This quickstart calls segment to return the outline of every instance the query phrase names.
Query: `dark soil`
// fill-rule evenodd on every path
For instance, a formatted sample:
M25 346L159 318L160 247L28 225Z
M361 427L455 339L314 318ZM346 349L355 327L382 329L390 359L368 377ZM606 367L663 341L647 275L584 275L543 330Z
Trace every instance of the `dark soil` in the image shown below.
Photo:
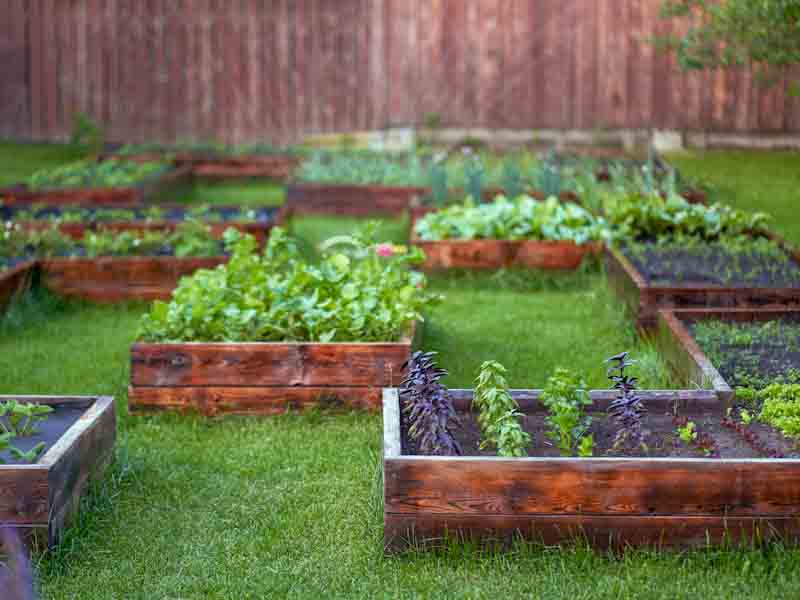
M772 383L800 383L800 320L783 318L764 322L734 323L713 320L688 323L691 334L728 384L734 387L746 387L761 388Z
M40 455L40 459L64 434L71 426L77 422L86 411L88 405L78 406L72 404L55 406L55 411L49 414L46 420L37 424L38 432L33 435L25 437L16 437L11 441L12 445L22 451L26 452L30 450L40 442L44 441L46 445L44 452ZM19 461L13 458L9 451L0 452L0 464L28 464L23 461Z
M700 448L683 442L676 432L677 427L672 413L649 413L644 420L646 452L643 448L613 448L617 429L615 423L604 413L592 413L593 420L590 431L594 438L594 457L630 457L653 458L665 457L684 458L707 458L707 454ZM723 426L720 414L687 414L683 415L695 424L699 432L710 435L716 443L720 458L761 458L759 454L735 431ZM528 456L558 458L561 452L547 436L548 428L545 421L546 413L525 414L522 428L531 435L532 443ZM460 445L464 456L497 456L494 449L480 450L481 433L474 414L460 412L458 424L453 428L453 434ZM766 443L782 450L789 456L792 446L785 438L766 425L763 432L759 430L759 435L764 435ZM401 414L402 454L418 455L418 450L414 441L409 439L406 418Z
M634 247L625 247L623 252L650 285L699 285L707 287L752 287L775 288L800 288L800 265L792 258L786 255L777 258L762 253L733 251L718 244L710 244L699 248L661 247L651 244L638 244Z

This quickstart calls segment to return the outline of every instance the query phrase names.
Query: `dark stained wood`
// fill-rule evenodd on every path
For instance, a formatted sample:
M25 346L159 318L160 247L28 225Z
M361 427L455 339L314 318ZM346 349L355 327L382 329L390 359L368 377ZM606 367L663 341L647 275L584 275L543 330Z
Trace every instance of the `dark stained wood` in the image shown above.
M800 534L800 459L554 458L441 457L404 455L400 446L399 403L396 389L384 390L384 540L387 551L402 550L417 544L437 547L446 537L467 538L483 543L506 543L517 535L549 544L569 543L578 537L599 548L635 546L695 547L727 541L741 541L785 536L790 542ZM669 402L669 396L683 398L679 410L721 417L725 407L713 391L688 390L665 392L645 392L646 402L654 411L666 409L652 401ZM538 390L511 391L524 412L540 410ZM457 411L469 410L472 390L453 391ZM591 392L594 399L610 400L614 391Z
M645 331L653 330L657 323L659 309L702 307L741 308L765 308L800 307L800 288L766 288L705 286L688 284L667 286L663 285L649 285L641 274L619 249L608 247L605 254L605 260L609 284L629 309L639 328ZM788 254L796 255L796 249L785 248Z
M380 410L381 388L401 383L403 363L409 358L421 326L415 324L408 336L395 343L202 343L168 344L135 343L131 348L131 385L129 389L129 404L131 411L140 413L155 410L195 411L210 416L218 414L277 414L290 409L302 410L314 407L341 407L372 410Z
M85 414L33 465L0 465L0 522L43 532L39 537L46 540L48 547L54 547L61 538L65 529L77 516L81 499L85 494L91 481L99 479L112 460L116 437L116 417L113 397L70 397L0 396L0 401L11 398L53 405L76 405L85 407Z
M722 399L729 402L733 399L734 392L693 338L686 324L704 320L720 320L730 322L761 322L784 318L800 318L800 309L778 308L740 309L706 308L704 309L684 309L660 310L658 314L658 326L655 338L659 352L682 385L711 385L719 394Z
M227 257L184 258L168 257L109 257L89 258L72 257L45 259L40 262L42 285L59 294L101 303L137 300L165 300L170 298L181 277L192 274L199 269L215 267L227 261Z

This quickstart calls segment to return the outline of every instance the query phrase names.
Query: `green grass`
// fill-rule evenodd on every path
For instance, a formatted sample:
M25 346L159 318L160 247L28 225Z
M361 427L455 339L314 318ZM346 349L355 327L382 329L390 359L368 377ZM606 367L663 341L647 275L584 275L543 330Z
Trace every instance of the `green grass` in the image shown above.
M800 152L724 151L707 151L686 153L670 156L669 160L679 168L683 174L711 182L719 190L719 200L745 210L766 212L773 216L772 227L796 245L800 245Z
M57 144L36 144L22 145L0 140L0 186L8 185L21 182L38 170L58 166L62 164L84 158L84 152L67 145Z
M579 547L560 550L519 544L511 553L488 555L470 547L454 546L443 553L384 558L382 551L382 509L380 467L381 423L379 416L315 414L264 419L231 418L216 420L167 416L132 418L125 411L130 344L143 306L99 307L44 298L16 308L0 329L0 393L114 394L120 407L118 464L93 494L82 517L56 552L37 557L42 596L49 599L256 598L470 598L525 597L560 598L792 598L800 594L800 552L775 545L762 549L667 553L629 552L622 556L608 556ZM453 387L469 387L481 362L492 357L508 366L513 387L540 387L556 365L583 370L593 387L605 384L602 359L625 348L644 358L640 366L645 385L664 385L663 367L651 349L636 341L630 322L621 314L601 272L592 270L574 275L546 277L519 273L436 276L431 285L447 298L427 316L423 347L439 351ZM296 219L291 228L311 248L329 236L351 229L354 220ZM777 185L761 209L781 211L797 196L793 185ZM708 161L683 157L681 164L713 177L725 164L724 155ZM405 241L406 223L400 220L383 223L380 237L399 243ZM731 184L742 207L758 185L747 180ZM772 179L781 177L783 154L763 168ZM27 148L0 144L0 165L5 154L26 153ZM782 225L788 236L800 219L785 212ZM32 154L30 165L57 159ZM226 202L240 198L234 189Z
M283 185L265 180L254 179L247 182L202 180L191 183L172 186L159 196L158 200L174 202L217 204L235 204L247 206L277 206L283 204L285 197L285 189Z

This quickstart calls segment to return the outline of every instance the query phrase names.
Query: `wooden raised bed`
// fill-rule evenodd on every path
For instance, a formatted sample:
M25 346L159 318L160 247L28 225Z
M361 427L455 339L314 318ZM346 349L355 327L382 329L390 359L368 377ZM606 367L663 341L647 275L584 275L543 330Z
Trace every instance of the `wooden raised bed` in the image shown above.
M658 285L649 285L644 277L619 249L607 246L605 256L609 284L628 308L640 329L646 331L654 329L657 324L659 309L667 309L697 307L737 308L800 307L800 288L730 287L692 284ZM797 253L787 248L787 252L791 253L797 260Z
M71 188L40 190L36 191L30 190L23 184L0 189L0 201L7 205L27 205L39 203L53 205L104 205L118 207L135 207L162 190L187 180L191 175L191 167L179 167L167 171L151 178L134 187L104 188Z
M102 257L94 258L72 257L42 259L40 263L41 275L41 284L50 290L61 295L97 302L118 302L138 300L168 300L182 276L190 275L199 269L213 268L228 261L227 257L213 257Z
M36 260L29 260L14 266L4 271L0 271L0 311L6 309L11 303L15 299L23 294L30 288L36 266Z
M187 161L191 166L193 176L198 177L221 179L256 177L273 179L284 181L291 177L301 161L300 157L285 155L244 155L246 156L192 157ZM183 164L180 156L176 159L178 164Z
M659 351L680 384L697 387L712 387L725 401L733 401L734 391L696 342L686 324L703 320L719 320L731 322L739 322L768 321L785 317L800 318L800 309L781 308L737 309L707 308L703 309L685 309L661 310L658 314L658 326L655 340Z
M0 401L15 399L28 402L84 409L83 414L36 463L20 465L0 465L0 524L13 526L27 531L39 543L52 547L57 544L67 526L72 522L79 511L81 500L87 491L91 481L99 479L112 460L116 436L116 417L113 397L0 396Z
M402 366L410 357L415 335L419 335L422 326L414 326L412 334L395 343L135 343L131 349L131 385L129 389L129 405L131 413L140 414L158 410L174 410L182 412L198 412L207 416L222 414L271 415L317 407L380 410L382 387L398 385L402 378Z
M778 538L796 540L800 530L800 459L658 458L504 458L480 456L444 457L410 455L404 452L397 389L384 390L384 538L387 551L403 550L410 545L438 546L445 537L474 539L486 543L508 542L518 536L552 545L580 538L599 548L635 546L670 547L701 547L724 542ZM726 407L712 390L644 392L644 400L650 411L675 411L687 417L722 417ZM540 411L538 391L513 391L523 413ZM453 391L457 412L469 411L472 390ZM598 410L605 410L614 392L591 392Z
M425 187L417 187L316 183L292 183L287 188L287 197L286 204L292 215L333 215L358 217L381 216L393 217L402 216L416 200L421 198L429 192Z

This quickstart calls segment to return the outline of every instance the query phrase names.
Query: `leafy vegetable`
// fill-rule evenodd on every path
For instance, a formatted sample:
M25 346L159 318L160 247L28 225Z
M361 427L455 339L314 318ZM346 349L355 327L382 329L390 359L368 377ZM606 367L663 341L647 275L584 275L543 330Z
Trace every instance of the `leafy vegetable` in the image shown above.
M415 224L415 231L421 240L464 240L487 239L514 240L564 240L582 244L590 241L605 239L607 230L603 219L595 217L578 205L560 202L552 197L542 203L525 196L511 200L499 195L492 203L476 204L469 199L460 205L455 205L426 215Z
M321 246L323 257L319 265L306 262L293 242L281 228L274 228L263 255L257 254L254 238L229 229L224 236L231 255L230 262L213 270L201 270L182 280L169 303L156 302L141 322L139 338L146 341L310 341L331 342L354 341L396 341L403 335L411 322L422 319L422 311L439 300L438 296L425 290L425 276L407 267L424 259L421 250L388 244L374 244L375 223L352 235L333 238Z
M0 431L5 434L10 434L16 437L27 437L37 432L36 428L36 424L46 420L49 414L53 412L53 408L51 406L32 403L24 403L13 400L0 402Z
M614 383L613 388L618 390L618 397L609 405L608 412L617 421L619 428L614 444L615 448L629 444L634 447L644 446L644 440L642 426L642 417L646 411L641 399L636 392L637 378L626 374L625 369L636 363L628 358L629 352L623 352L610 358L606 362L611 364L607 372L608 378Z
M69 188L98 188L129 187L134 186L155 175L164 171L168 168L167 164L159 162L138 163L129 161L111 159L101 162L87 160L71 163L55 168L42 170L35 173L28 179L27 184L33 190L39 190Z
M520 422L522 416L517 403L510 394L505 376L506 370L501 364L495 361L486 361L481 366L474 391L473 406L479 409L478 421L482 429L483 437L481 448L496 447L499 456L508 457L519 457L527 455L527 449L531 441L530 435L522 429Z
M577 452L582 456L591 456L593 440L588 431L591 424L591 417L584 414L584 407L591 406L592 402L586 389L586 383L576 374L566 369L559 367L548 380L541 396L541 403L550 411L546 421L549 427L548 437L556 443L562 455L570 456Z
M772 384L760 391L758 395L764 402L759 416L760 420L773 426L786 436L795 438L800 437L800 384Z
M447 375L447 371L438 367L435 361L435 352L425 353L417 350L403 366L407 373L405 380L401 383L400 390L407 402L404 409L409 421L409 436L418 442L420 453L431 455L461 455L461 448L451 432L451 427L456 418L456 412L447 389L441 382L441 378Z

